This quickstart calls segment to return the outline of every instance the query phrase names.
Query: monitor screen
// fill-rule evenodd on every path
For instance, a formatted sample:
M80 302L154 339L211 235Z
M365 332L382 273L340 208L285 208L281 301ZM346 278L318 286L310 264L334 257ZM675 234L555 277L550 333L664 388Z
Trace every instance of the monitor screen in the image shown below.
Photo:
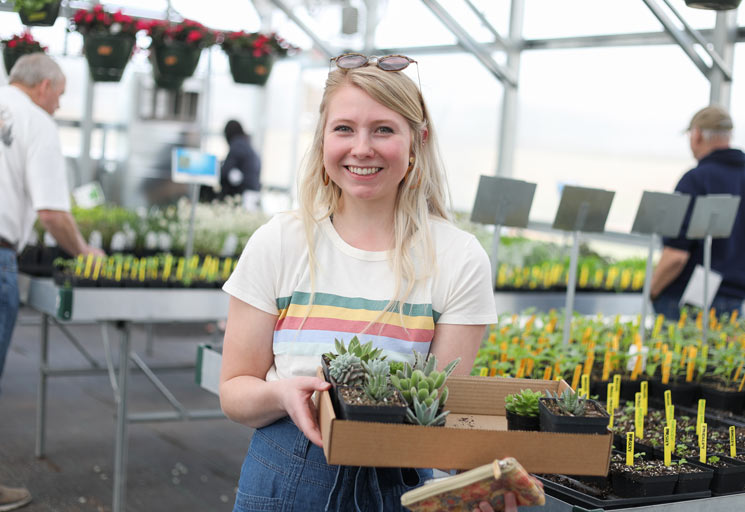
M216 155L209 154L193 148L174 148L172 151L172 181L179 183L196 183L210 185L217 185L219 182L219 167Z

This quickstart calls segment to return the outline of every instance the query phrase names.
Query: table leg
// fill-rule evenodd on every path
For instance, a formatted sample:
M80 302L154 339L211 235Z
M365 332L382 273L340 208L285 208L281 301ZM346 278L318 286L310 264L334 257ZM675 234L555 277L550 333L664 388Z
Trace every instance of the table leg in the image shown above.
M48 347L49 325L49 319L47 314L42 314L41 323L41 341L39 363L39 377L37 395L36 428L36 432L35 453L36 457L43 457L45 452L45 434L46 412L47 386Z
M128 423L127 410L127 391L129 371L130 331L130 324L126 322L117 322L116 326L120 333L119 373L118 377L119 399L117 405L115 451L114 470L113 507L113 512L124 512L126 508L127 462Z

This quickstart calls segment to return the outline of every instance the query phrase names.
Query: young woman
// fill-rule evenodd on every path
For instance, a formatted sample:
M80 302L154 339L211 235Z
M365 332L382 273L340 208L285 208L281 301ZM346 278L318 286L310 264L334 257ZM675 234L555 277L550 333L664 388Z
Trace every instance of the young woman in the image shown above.
M412 351L435 354L441 366L458 357L462 359L455 373L469 374L487 323L497 322L487 255L473 236L456 228L447 219L444 175L429 114L416 84L400 71L414 61L402 56L371 58L349 53L333 59L338 67L329 73L320 109L320 116L299 187L300 210L277 215L252 236L224 289L231 295L224 345L220 395L222 408L229 418L256 429L244 462L234 510L401 510L400 495L428 478L432 470L339 467L326 464L311 395L330 386L315 376L321 354L333 350L335 338L348 342L354 335L383 349L390 360L413 360Z

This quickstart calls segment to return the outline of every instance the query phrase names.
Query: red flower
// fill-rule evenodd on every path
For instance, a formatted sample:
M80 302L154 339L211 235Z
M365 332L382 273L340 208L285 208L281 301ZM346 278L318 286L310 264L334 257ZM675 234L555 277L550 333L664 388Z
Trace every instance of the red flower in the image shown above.
M8 47L11 48L15 48L17 44L17 41L15 40L10 40L7 44Z
M188 42L194 42L198 41L202 39L202 34L197 31L192 31L187 35L186 40Z

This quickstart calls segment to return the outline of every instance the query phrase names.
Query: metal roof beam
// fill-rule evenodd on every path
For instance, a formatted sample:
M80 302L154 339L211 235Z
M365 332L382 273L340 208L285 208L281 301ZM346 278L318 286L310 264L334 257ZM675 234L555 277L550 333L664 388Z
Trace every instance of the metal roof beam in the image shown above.
M485 27L493 36L497 45L501 46L503 49L507 49L508 47L507 41L504 40L493 26L486 18L482 12L478 10L471 0L464 0L468 6Z
M288 18L292 21L311 38L315 45L329 58L333 57L337 54L325 45L327 44L317 36L310 27L309 27L296 16L291 9L280 0L270 0L276 7L283 11Z
M512 87L517 87L517 82L516 78L512 72L499 65L492 57L487 47L473 39L467 31L453 18L449 14L436 0L421 0L446 27L458 38L459 44L462 48L471 53L500 81L507 84Z

